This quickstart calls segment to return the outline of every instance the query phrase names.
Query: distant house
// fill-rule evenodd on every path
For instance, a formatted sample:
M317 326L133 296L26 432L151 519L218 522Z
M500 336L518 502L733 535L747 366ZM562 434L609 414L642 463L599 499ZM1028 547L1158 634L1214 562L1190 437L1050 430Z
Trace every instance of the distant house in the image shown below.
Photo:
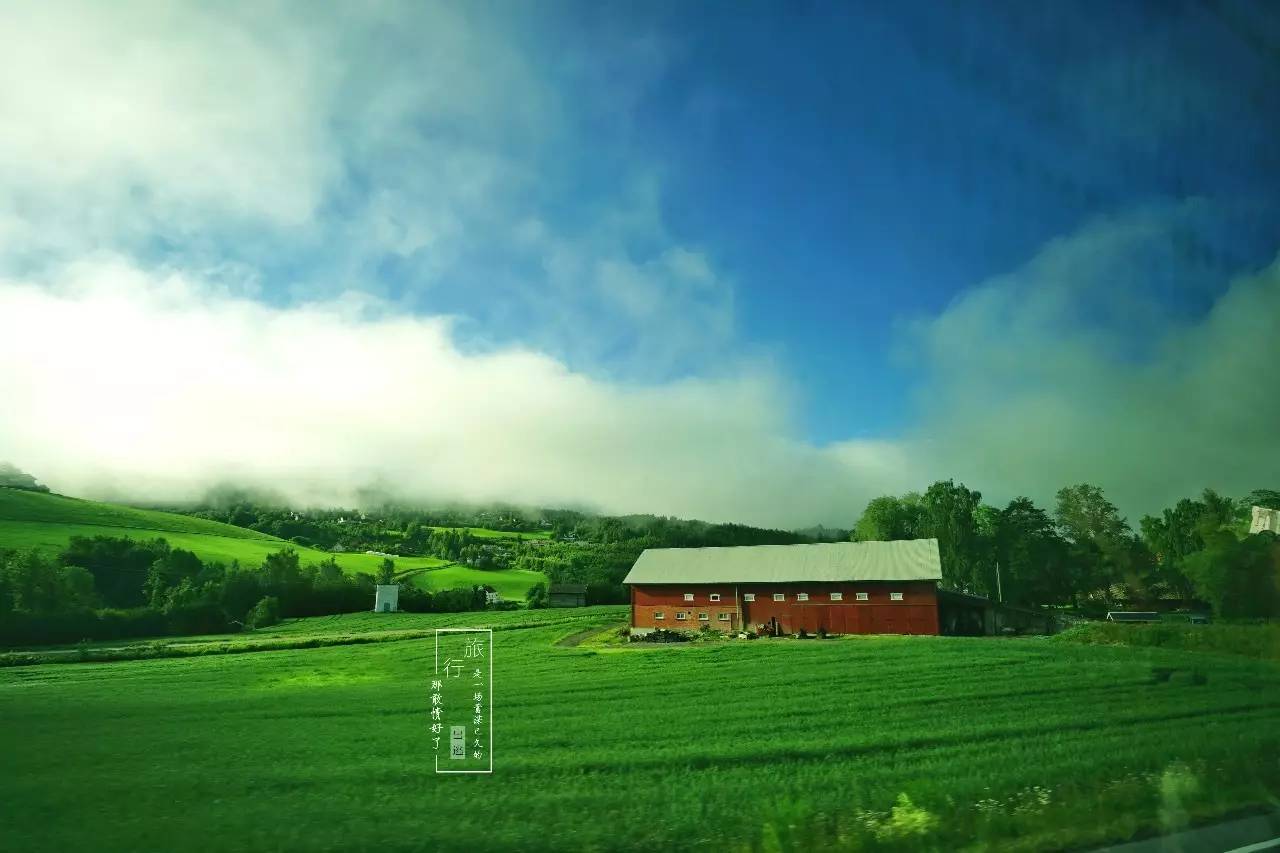
M483 588L485 595L487 605L498 604L501 600L500 595L494 587L486 585Z
M1114 622L1141 623L1157 622L1161 621L1161 613L1153 611L1111 611L1106 614L1106 621Z
M398 611L398 600L399 584L378 584L375 588L375 602L374 611L383 613L394 612Z
M548 591L548 602L550 607L581 607L586 605L586 586L579 584L552 584Z
M1254 505L1252 509L1252 516L1249 534L1254 534L1264 531L1269 531L1280 534L1280 510L1266 508Z

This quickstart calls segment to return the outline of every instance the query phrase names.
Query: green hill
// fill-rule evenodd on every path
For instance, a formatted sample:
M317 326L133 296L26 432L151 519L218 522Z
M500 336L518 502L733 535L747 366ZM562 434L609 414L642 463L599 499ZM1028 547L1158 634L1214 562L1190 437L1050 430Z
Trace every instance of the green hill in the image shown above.
M460 565L451 565L446 567L410 570L398 578L428 592L467 586L486 585L492 586L505 600L524 600L529 589L540 582L546 582L546 576L539 572L513 569L503 570L482 570Z
M301 546L263 533L218 522L177 514L78 499L55 494L0 488L0 548L33 549L56 554L75 536L109 536L139 539L164 538L174 547L191 551L203 560L229 563L236 559L243 565L258 565L270 554L286 547L293 547L304 564L333 557L346 572L375 574L382 560L380 556L354 553L334 554ZM395 559L397 570L404 571L442 566L448 562L432 557L405 557Z
M106 526L117 528L134 528L150 532L162 531L209 535L243 539L272 539L276 538L248 529L189 516L79 499L56 494L4 488L0 490L0 520L59 525L65 524Z

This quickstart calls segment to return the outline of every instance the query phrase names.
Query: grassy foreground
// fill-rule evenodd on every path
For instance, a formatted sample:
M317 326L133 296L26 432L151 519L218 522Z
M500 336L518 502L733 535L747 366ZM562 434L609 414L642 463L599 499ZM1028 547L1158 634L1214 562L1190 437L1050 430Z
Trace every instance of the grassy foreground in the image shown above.
M237 633L101 641L78 644L26 648L0 653L0 667L58 663L99 662L241 653L395 641L432 637L435 628L472 627L479 623L498 632L550 625L572 626L577 632L603 622L626 619L628 607L613 605L585 608L498 611L481 614L470 612L428 614L363 612L286 620L274 626Z
M758 851L786 849L1017 850L1070 849L1229 812L1280 794L1280 670L1273 662L1164 649L1079 645L1039 639L862 637L823 641L770 640L646 647L556 647L561 637L617 621L616 607L525 628L513 627L529 613L421 615L405 618L401 627L494 622L495 634L495 774L455 778L433 774L426 715L431 639L161 660L32 666L0 670L0 752L7 762L0 783L5 845L22 850L649 850L665 848ZM375 613L281 625L281 637L384 629Z
M1076 627L1055 638L1061 642L1148 647L1157 647L1223 654L1241 654L1253 657L1280 661L1280 624L1245 625L1237 624L1192 625L1188 624L1124 624L1097 622Z

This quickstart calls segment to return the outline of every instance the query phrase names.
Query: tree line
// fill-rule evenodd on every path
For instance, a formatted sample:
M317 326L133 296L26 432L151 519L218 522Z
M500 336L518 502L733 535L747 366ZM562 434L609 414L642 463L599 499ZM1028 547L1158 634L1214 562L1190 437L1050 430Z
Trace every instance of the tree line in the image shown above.
M1280 614L1280 544L1272 533L1248 534L1251 506L1280 507L1280 491L1259 489L1239 500L1206 489L1199 498L1186 498L1157 515L1141 517L1136 531L1098 487L1084 483L1059 489L1051 512L1020 496L1000 508L983 503L981 493L951 480L935 482L923 493L879 497L869 502L850 535L854 541L936 538L939 543L944 586L1023 605L1067 605L1097 611L1122 604L1148 607L1162 600L1200 601L1225 617L1268 617Z
M11 645L72 642L146 636L222 633L269 625L282 618L324 615L372 610L374 583L389 582L394 574L394 562L385 559L377 577L363 573L349 576L332 558L302 566L297 552L288 546L267 556L258 567L202 560L190 551L172 547L162 538L143 540L105 536L75 537L54 557L37 551L0 550L0 643ZM405 583L400 594L399 609L417 612L450 612L486 609L484 589L475 586L428 593Z

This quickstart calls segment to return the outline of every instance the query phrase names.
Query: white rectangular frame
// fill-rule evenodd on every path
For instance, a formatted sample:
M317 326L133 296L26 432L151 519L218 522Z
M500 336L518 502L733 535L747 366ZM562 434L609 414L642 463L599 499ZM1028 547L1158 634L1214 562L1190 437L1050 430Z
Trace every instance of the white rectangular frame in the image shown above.
M489 638L489 691L488 695L489 727L490 740L488 745L489 763L488 769L451 770L441 770L438 765L438 754L434 755L435 770L436 774L464 775L493 774L494 739L493 734L493 634L492 628L436 628L435 632L434 665L434 674L438 674L439 660L439 634L444 633L487 633Z

